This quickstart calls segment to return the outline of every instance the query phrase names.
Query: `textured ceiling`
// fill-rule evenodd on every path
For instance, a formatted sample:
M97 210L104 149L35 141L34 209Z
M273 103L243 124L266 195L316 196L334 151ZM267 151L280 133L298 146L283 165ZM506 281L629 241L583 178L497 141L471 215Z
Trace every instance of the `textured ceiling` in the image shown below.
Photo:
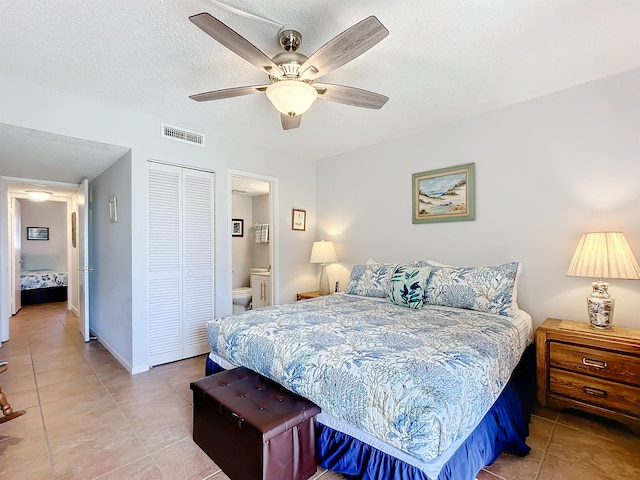
M232 13L213 0L109 0L0 0L0 73L40 83L46 86L156 114L166 122L199 131L206 129L222 136L312 161L356 149L640 67L640 0L491 0L483 1L431 0L361 0L346 2L323 0L226 0L226 4L277 23ZM277 43L278 24L296 24L303 30L303 41L299 51L309 56L327 41L369 15L376 15L391 34L357 59L320 79L326 82L358 87L391 97L379 112L318 100L303 117L300 129L282 131L278 114L263 94L202 103L188 99L189 95L217 89L266 83L265 74L211 39L188 20L189 15L209 11L271 57L281 51Z

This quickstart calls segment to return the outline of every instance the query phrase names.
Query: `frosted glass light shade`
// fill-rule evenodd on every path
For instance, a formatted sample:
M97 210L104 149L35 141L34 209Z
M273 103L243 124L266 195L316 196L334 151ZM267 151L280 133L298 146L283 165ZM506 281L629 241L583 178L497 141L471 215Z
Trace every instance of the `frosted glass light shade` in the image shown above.
M51 196L52 194L51 192L41 191L31 190L27 190L26 192L29 198L30 199L34 201L40 202L48 200Z
M598 232L583 234L567 271L567 276L591 277L600 279L592 284L593 290L587 300L588 313L591 327L603 330L611 329L613 324L614 305L615 301L608 293L608 282L602 282L602 278L627 279L640 279L640 268L622 232Z
M282 80L271 84L267 87L266 92L267 97L278 111L285 115L293 116L297 116L302 114L308 110L317 98L317 92L311 85L305 82L296 80Z

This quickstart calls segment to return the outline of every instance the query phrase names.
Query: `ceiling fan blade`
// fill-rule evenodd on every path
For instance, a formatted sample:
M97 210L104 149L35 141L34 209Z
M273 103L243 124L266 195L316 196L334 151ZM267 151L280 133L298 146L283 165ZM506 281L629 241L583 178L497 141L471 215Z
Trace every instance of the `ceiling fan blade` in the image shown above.
M375 16L370 16L349 28L328 42L307 59L300 68L303 78L312 80L327 74L349 62L367 51L387 36L389 32Z
M281 114L281 121L283 130L287 130L297 128L300 126L301 119L301 115L292 116L283 114Z
M254 86L249 86L229 88L202 93L189 96L190 99L201 102L228 98L247 95L266 91L268 85L256 85Z
M318 98L332 101L352 106L374 109L379 109L387 102L388 97L377 93L353 87L323 83L312 83L318 94Z
M229 27L208 13L204 12L189 17L189 20L214 39L250 63L262 70L266 73L279 78L283 73L278 65L273 62L268 56L239 34Z

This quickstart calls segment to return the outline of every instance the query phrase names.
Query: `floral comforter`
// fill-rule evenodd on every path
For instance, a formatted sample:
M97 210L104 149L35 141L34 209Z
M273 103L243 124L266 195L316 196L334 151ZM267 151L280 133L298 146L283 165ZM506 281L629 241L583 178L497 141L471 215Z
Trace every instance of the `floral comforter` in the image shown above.
M65 272L48 271L26 271L21 273L21 290L28 290L40 288L67 286L68 274Z
M339 294L290 304L269 307L213 320L207 324L208 339L213 351L233 364L245 366L275 381L318 404L322 410L424 461L437 457L455 441L475 427L502 391L526 346L522 345L517 330L508 317L444 307L405 308L379 299Z

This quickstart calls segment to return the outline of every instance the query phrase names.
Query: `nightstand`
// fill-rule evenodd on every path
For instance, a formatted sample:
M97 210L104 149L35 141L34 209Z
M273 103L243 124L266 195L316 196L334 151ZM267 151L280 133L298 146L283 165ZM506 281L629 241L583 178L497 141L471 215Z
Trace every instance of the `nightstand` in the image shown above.
M303 300L304 299L308 299L315 298L319 296L319 291L310 291L312 292L298 293L297 294L297 301Z
M580 322L548 318L536 331L535 337L537 361L537 397L540 405L553 409L573 408L616 420L626 425L640 435L640 330L615 327L610 331L597 331L589 327L588 322Z

